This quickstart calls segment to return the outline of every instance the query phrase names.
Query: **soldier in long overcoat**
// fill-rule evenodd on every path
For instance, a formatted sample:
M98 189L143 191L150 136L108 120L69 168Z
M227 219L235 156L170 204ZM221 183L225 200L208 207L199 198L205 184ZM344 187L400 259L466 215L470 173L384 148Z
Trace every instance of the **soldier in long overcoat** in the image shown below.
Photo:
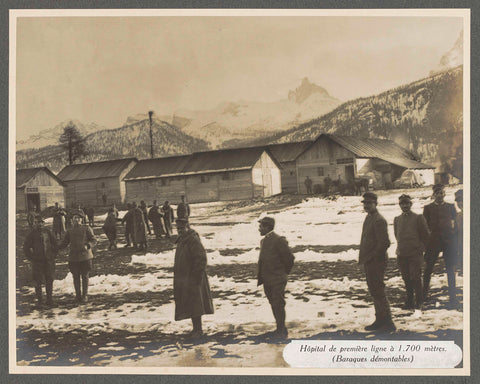
M193 326L192 336L194 337L203 335L202 327L201 316L207 314L213 314L214 310L206 270L207 261L206 252L202 244L199 236L197 232L190 228L186 219L177 219L176 223L178 232L177 246L175 254L174 269L174 290L175 312L175 321L191 318Z
M140 203L140 208L142 211L144 216L144 220L149 236L151 233L151 231L148 218L148 212L146 204L144 200L143 199Z
M113 208L110 208L108 212L107 217L103 226L103 229L109 241L109 246L108 250L111 250L112 248L116 249L117 248L116 241L117 230L116 229L116 220L114 210Z
M165 235L165 231L163 227L162 220L163 214L160 209L158 205L156 200L153 200L153 205L150 209L148 215L149 220L152 222L154 233L157 239L159 239L163 233Z
M134 237L135 241L139 247L140 250L146 250L147 248L146 231L146 227L144 219L144 215L141 209L137 206L136 202L132 202L133 212L133 229Z
M165 202L162 208L163 213L164 217L163 216L165 226L166 236L169 237L171 236L173 232L172 225L174 218L174 211L172 207L170 205L168 201L165 201Z
M132 241L135 248L136 248L136 241L134 236L133 225L134 220L133 211L132 205L129 203L127 203L127 211L121 221L121 225L125 224L125 235L126 243L125 247L130 247L131 245L131 241Z
M66 212L60 207L59 206L58 202L56 202L53 214L53 231L55 235L56 239L61 238L62 234L65 233L65 226Z
M55 268L55 259L58 252L58 248L56 240L50 230L44 227L44 220L38 213L34 218L33 228L26 238L24 244L24 250L26 258L31 261L32 265L33 278L35 282L35 291L39 308L43 304L42 293L42 285L45 281L47 300L47 305L52 306L53 302L52 297Z

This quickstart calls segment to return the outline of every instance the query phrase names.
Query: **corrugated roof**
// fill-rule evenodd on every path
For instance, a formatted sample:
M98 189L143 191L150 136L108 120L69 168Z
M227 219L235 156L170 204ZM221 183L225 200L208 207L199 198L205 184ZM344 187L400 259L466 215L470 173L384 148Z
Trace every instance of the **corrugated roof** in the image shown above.
M295 161L300 154L303 153L306 148L311 145L313 141L304 141L300 142L285 143L268 145L267 147L278 162L282 163L285 162Z
M258 160L264 151L270 152L263 147L253 147L251 148L239 148L213 151L203 152L199 152L192 154L183 171L185 173L198 173L218 171L224 171L246 169L252 168Z
M36 168L20 169L16 170L16 188L20 188L27 184L29 180L31 180L39 171L43 170L49 174L55 179L62 185L64 185L64 184L51 170L46 167L40 167Z
M182 173L185 166L190 158L190 155L185 155L179 156L152 159L140 160L124 178L124 180L141 179L155 178L165 176L173 175Z
M349 136L341 136L329 134L322 134L353 153L358 157L363 158L378 158L405 168L416 169L426 169L435 168L435 167L416 161L413 156L409 151L390 140L373 138L360 138Z
M137 158L129 158L125 159L122 159L88 163L68 165L61 170L57 176L64 181L82 180L109 177L118 177L125 168L133 161L137 161Z

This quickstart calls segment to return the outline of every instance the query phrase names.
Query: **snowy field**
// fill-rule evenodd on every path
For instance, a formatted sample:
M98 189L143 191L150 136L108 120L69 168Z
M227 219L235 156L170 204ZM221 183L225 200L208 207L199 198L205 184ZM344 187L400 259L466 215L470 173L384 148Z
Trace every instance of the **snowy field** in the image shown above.
M379 194L379 211L388 220L391 245L388 252L390 260L386 276L387 292L397 330L395 334L383 336L365 332L363 328L373 320L374 312L363 274L356 261L362 225L365 215L359 197L339 197L336 201L319 198L308 198L297 204L276 209L260 201L247 206L227 207L227 203L192 204L192 228L199 232L208 254L208 273L216 314L203 316L205 337L194 342L183 337L192 328L189 320L174 322L173 281L174 246L165 240L145 254L124 249L110 252L105 251L106 237L99 231L103 218L97 217L95 233L99 242L95 255L106 260L90 279L90 301L78 307L73 302L73 284L71 274L65 272L65 257L58 260L64 276L54 282L54 294L58 308L38 310L33 306L34 291L32 286L17 287L17 361L19 365L155 367L166 366L287 367L282 357L284 344L270 343L261 338L261 334L274 329L274 320L262 287L256 287L256 271L259 249L258 219L268 214L276 219L276 232L286 237L295 255L295 264L287 286L287 324L290 339L368 339L372 338L456 340L461 343L463 324L462 310L446 310L447 285L443 262L438 263L432 281L432 300L422 313L401 310L404 299L404 285L396 265L393 218L400 214L397 196L406 191L384 191ZM408 190L414 199L413 212L421 213L424 205L430 202L431 189ZM453 202L454 189L448 187L446 201ZM462 294L463 279L458 275L457 286Z

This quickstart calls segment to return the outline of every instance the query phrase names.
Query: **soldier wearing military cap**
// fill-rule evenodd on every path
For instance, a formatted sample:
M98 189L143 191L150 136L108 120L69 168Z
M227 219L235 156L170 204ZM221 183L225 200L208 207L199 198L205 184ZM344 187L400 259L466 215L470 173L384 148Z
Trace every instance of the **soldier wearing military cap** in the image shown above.
M201 317L206 314L214 314L214 309L210 289L206 272L207 258L206 252L204 247L197 232L190 228L187 217L181 217L176 220L178 234L174 265L174 290L175 312L175 320L191 319L193 327L190 337L199 337L203 334Z
M283 339L288 338L288 332L285 323L286 314L285 311L285 299L284 299L287 277L293 267L294 257L285 238L276 234L273 230L275 226L275 220L271 217L263 217L259 222L259 232L264 237L261 241L260 252L258 266L258 286L263 284L265 293L271 306L274 317L276 321L276 331L270 332L265 336Z
M27 236L24 243L24 250L26 258L31 261L32 265L33 278L35 282L35 290L38 308L43 305L42 290L42 285L45 281L46 294L47 298L46 303L49 307L54 305L52 297L54 276L55 272L55 259L58 252L58 248L56 240L54 236L50 230L44 227L44 221L41 215L36 214L33 219L33 227L31 231Z
M429 230L424 216L411 211L412 204L412 200L410 196L404 194L399 197L399 204L402 211L402 214L394 218L394 233L397 240L397 247L396 252L398 265L406 287L407 296L403 309L421 308L423 301L422 278L421 273L423 258L423 253L429 237Z
M433 202L425 206L423 214L427 222L430 232L430 236L426 247L425 256L426 264L423 279L423 285L424 301L428 293L432 271L441 251L442 252L446 268L448 283L449 305L451 308L455 308L459 305L456 297L455 274L456 252L457 229L456 220L456 210L453 204L448 203L444 201L445 193L443 184L437 184L433 186Z
M92 262L93 256L92 249L96 242L94 236L92 229L86 224L82 224L82 220L85 216L82 209L72 212L72 216L73 223L72 227L67 230L64 238L59 247L61 249L66 248L69 244L70 248L68 265L73 277L74 288L77 302L84 302L88 301L88 292L89 274L92 267Z
M363 224L360 246L359 257L359 264L363 265L365 272L367 285L374 302L375 312L375 321L364 329L368 331L381 331L390 332L396 329L391 316L390 306L385 293L384 277L388 258L387 254L387 250L390 245L390 241L388 236L387 223L383 216L378 212L377 207L378 199L376 194L372 192L366 192L363 196L362 202L367 215Z

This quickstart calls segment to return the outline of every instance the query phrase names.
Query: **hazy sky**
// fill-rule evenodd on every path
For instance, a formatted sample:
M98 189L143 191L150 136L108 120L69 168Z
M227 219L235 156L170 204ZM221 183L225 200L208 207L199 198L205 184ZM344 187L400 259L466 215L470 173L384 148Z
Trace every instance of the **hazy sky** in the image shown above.
M463 19L456 17L200 17L38 17L17 19L17 139L22 139L67 119L77 119L85 123L93 122L111 128L122 125L128 116L153 109L157 115L170 114L177 109L211 109L220 102L241 100L272 101L287 98L288 90L296 88L304 77L328 90L331 95L345 101L361 96L368 96L424 77L439 64L440 57L452 47L462 29Z

